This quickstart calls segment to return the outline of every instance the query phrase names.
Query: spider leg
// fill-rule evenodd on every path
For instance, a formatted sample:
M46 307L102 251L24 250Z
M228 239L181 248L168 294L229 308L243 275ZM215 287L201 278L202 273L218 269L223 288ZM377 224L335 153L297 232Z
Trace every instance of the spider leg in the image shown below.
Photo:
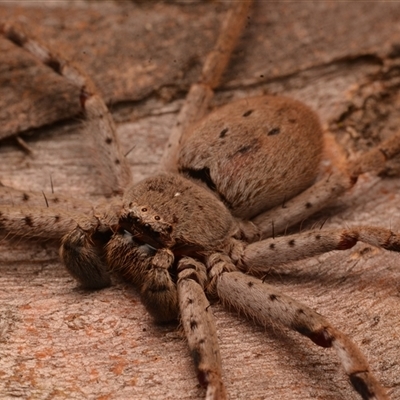
M84 199L78 199L65 196L60 194L40 192L25 191L2 185L0 181L0 206L26 207L43 208L51 208L56 207L65 210L72 210L86 214L93 210L93 204Z
M37 40L27 36L20 27L6 23L0 26L0 34L2 34L13 43L25 49L58 74L64 77L73 85L80 89L80 98L81 106L85 114L87 122L87 130L91 137L93 149L92 153L99 169L106 196L122 192L125 187L130 184L132 180L129 166L124 156L116 134L116 128L112 117L105 103L91 79L82 71L76 66L64 59L46 46Z
M172 280L169 271L174 262L174 255L169 249L159 249L152 258L151 262L142 278L142 285L140 289L141 299L147 310L158 322L167 322L175 320L178 315L177 292L176 286Z
M262 238L270 237L283 232L289 227L294 225L309 217L330 204L355 184L359 175L368 172L372 172L379 173L385 170L386 162L395 156L400 153L400 132L399 132L348 164L346 171L340 171L320 180L308 189L297 196L291 199L281 206L277 206L255 217L252 221L257 227Z
M110 285L110 278L103 260L100 243L107 240L110 234L109 230L101 228L103 220L92 212L92 216L88 216L75 212L53 207L26 207L4 206L0 205L0 231L4 231L11 237L16 236L29 239L36 238L61 241L60 255L67 269L85 288L97 289Z
M146 244L136 242L134 236L127 232L116 232L108 242L105 248L105 258L110 270L118 273L135 286L141 296L141 300L147 310L157 322L171 322L177 319L179 310L178 309L177 290L174 282L171 277L170 270L174 262L174 255L169 249L156 249Z
M198 378L200 383L207 388L206 396L206 400L223 400L227 398L225 388L222 381L221 374L221 359L219 349L215 324L210 305L204 293L204 285L207 279L205 266L197 261L188 257L186 257L180 260L178 267L178 281L177 286L181 319L192 355L198 372Z
M73 230L78 226L87 232L98 225L98 220L94 217L87 217L79 213L56 208L32 207L22 207L6 206L0 205L0 230L4 230L8 235L21 237L30 239L37 238L48 240L60 240L64 235Z
M254 319L265 326L277 321L281 324L306 336L316 344L323 347L332 347L336 350L338 357L354 388L364 400L383 400L388 399L386 392L374 376L364 356L355 344L343 333L334 327L322 316L306 306L279 292L272 286L252 277L239 272L224 272L216 280L216 287L219 298L226 304L242 312L249 317Z
M356 226L348 229L331 229L315 230L304 232L297 234L267 239L247 245L239 256L239 264L247 271L253 273L257 273L265 272L267 268L281 265L283 263L303 259L334 250L345 250L351 248L359 241L391 251L400 251L400 236L390 230L378 227L370 226Z
M208 55L206 59L198 82L192 85L186 97L185 102L178 115L174 126L172 129L161 163L163 169L171 171L176 171L176 165L178 149L180 144L184 138L184 135L190 132L189 127L195 122L199 120L205 115L213 97L213 91L219 84L237 42L244 28L251 4L252 0L235 2L224 19L222 27L217 41L213 49Z
M92 234L93 232L88 232L78 226L63 237L60 249L60 256L69 273L86 289L100 289L109 286L111 282L109 271L104 259L102 249L98 242L102 240L95 240Z

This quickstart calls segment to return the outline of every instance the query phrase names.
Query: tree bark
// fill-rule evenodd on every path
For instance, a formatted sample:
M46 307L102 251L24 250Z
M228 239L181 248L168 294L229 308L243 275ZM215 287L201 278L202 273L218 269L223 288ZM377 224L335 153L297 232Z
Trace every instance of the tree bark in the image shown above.
M113 287L96 292L79 290L60 262L55 244L5 237L0 242L0 399L199 399L203 397L182 330L174 325L155 325L130 286L116 278ZM215 106L237 98L265 93L280 93L301 100L317 111L326 130L327 144L333 136L343 148L341 155L351 158L397 131L400 114L398 90L399 81L400 5L393 2L258 2L254 5L248 25L215 100ZM182 3L84 2L59 1L51 3L13 3L0 5L0 19L22 21L30 32L82 67L95 81L114 114L122 144L127 150L135 181L155 173L171 127L191 82L196 81L205 55L211 49L228 5L205 2ZM20 49L0 37L0 183L25 191L51 191L94 200L101 196L96 174L83 139L78 91ZM400 255L360 244L352 249L285 265L265 280L326 316L334 326L348 334L366 354L371 366L393 399L400 398L399 350L400 336ZM216 317L226 386L231 399L358 399L332 350L321 349L299 335L279 328L276 324L263 328L214 304L213 309ZM302 226L334 227L371 224L400 231L398 161L393 161L387 175L381 178L370 175L361 177L355 188L332 207ZM17 138L23 138L33 153L27 154L17 144Z

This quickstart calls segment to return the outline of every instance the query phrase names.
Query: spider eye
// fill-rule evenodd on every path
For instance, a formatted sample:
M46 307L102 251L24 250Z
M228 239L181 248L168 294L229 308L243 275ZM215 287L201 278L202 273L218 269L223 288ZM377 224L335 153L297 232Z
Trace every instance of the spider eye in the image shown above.
M160 216L157 216L157 215L153 218L158 221L159 219L160 221Z
M147 208L145 207L144 207L140 210L143 212L147 212Z

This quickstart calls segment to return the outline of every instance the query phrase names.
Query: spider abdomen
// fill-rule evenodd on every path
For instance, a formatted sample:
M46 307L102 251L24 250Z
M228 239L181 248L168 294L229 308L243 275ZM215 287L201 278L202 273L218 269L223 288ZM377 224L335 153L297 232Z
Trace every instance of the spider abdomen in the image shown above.
M250 218L289 199L303 191L313 183L318 173L318 168L321 158L323 144L322 129L318 118L313 111L300 102L281 96L261 96L237 101L220 108L198 123L183 141L178 158L178 169L183 173L204 182L211 190L215 191L235 217Z

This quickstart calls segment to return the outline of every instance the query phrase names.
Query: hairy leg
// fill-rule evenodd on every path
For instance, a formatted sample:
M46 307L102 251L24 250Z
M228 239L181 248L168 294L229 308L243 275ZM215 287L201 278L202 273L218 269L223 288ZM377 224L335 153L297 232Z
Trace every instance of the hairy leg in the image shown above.
M219 349L215 324L210 305L204 293L204 285L207 279L206 271L204 265L193 259L186 257L179 262L178 268L179 272L177 285L178 289L179 304L181 319L192 355L198 372L198 377L200 384L206 387L206 400L223 400L227 398L221 375L221 359Z
M73 198L64 195L52 193L38 192L25 191L2 185L0 181L0 206L24 207L39 208L55 208L62 209L65 211L69 211L80 212L86 214L93 210L93 205L88 200Z
M312 186L297 196L289 200L283 204L275 207L255 217L252 221L256 226L258 230L258 234L263 238L270 237L283 232L289 227L301 222L317 212L331 204L346 191L353 187L357 180L358 176L364 173L369 172L379 173L385 170L386 162L400 153L400 132L390 138L384 141L374 148L348 164L346 171L339 171L317 182Z
M214 48L208 55L204 64L201 75L198 82L192 85L186 98L185 103L177 117L176 122L171 132L161 163L162 168L171 171L176 171L176 163L179 146L185 134L187 134L191 125L205 116L213 96L213 91L220 83L221 78L227 66L232 53L243 30L247 19L252 0L235 2L225 18L218 39Z
M64 235L78 227L86 231L92 230L98 225L98 221L96 217L90 215L87 217L82 214L72 211L68 211L58 208L30 207L15 207L11 205L9 206L0 206L0 230L4 230L11 237L17 236L23 238L38 238L46 240L60 240Z
M332 347L336 350L338 357L354 388L365 400L384 400L389 399L384 389L374 376L364 356L355 344L344 334L334 327L322 316L308 307L281 293L271 286L257 279L238 272L223 272L217 280L217 291L220 298L224 303L242 312L247 316L256 320L263 325L267 326L273 322L277 322L308 337L316 344L322 347Z
M266 239L258 242L252 243L245 247L239 254L234 256L239 259L239 264L243 270L256 274L265 272L268 268L280 265L292 261L299 260L311 257L334 250L345 250L351 248L359 241L388 250L400 252L400 235L384 228L369 226L356 226L346 229L325 229L308 231L297 234Z
M91 79L82 71L77 67L37 40L26 35L22 28L7 23L0 26L0 33L5 37L15 44L25 49L54 71L65 78L72 84L80 89L80 102L86 118L87 130L90 136L92 144L92 154L97 164L104 188L104 192L108 196L119 193L122 193L124 188L132 182L131 172L128 164L124 156L116 134L116 128L112 117L105 103Z

